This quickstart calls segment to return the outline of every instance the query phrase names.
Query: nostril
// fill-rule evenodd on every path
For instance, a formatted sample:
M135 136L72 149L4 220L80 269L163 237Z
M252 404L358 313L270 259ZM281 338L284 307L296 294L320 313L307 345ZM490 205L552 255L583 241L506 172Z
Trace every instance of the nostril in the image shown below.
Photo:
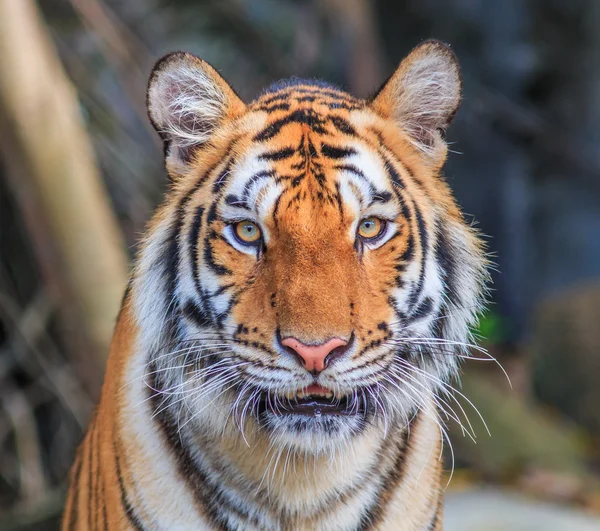
M306 365L306 362L302 356L295 350L289 346L285 345L282 342L282 345L283 349L294 357L304 366Z
M353 345L354 341L354 334L352 334L348 342L333 349L326 357L324 361L326 368L332 362L337 359L341 357L350 350Z

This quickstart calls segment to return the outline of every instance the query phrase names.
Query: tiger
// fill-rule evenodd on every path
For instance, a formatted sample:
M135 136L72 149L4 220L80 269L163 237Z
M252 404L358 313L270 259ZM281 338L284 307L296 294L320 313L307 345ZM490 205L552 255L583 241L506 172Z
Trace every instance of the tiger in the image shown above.
M463 215L442 172L449 148L444 135L460 103L462 87L458 61L447 44L427 40L412 50L373 97L362 100L326 82L293 78L276 82L246 104L210 64L191 54L177 51L159 60L151 74L146 95L149 118L163 142L169 187L141 242L115 328L101 398L71 469L62 530L442 530L444 475L442 460L446 391L457 372L486 297L488 264L481 235Z

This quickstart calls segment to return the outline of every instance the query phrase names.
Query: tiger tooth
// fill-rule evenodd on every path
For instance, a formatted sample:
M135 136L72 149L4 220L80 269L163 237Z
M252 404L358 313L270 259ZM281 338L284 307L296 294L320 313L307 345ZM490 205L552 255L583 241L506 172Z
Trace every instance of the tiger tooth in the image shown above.
M306 396L305 395L303 391L298 391L296 395L296 398L298 399L302 399Z

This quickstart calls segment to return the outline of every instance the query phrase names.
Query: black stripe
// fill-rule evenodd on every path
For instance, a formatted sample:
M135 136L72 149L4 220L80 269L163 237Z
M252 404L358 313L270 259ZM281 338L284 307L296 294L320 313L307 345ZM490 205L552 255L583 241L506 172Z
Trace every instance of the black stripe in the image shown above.
M376 191L374 192L372 201L369 206L373 205L375 203L380 203L384 204L392 200L393 196L391 192L387 191Z
M421 254L420 275L416 286L410 294L408 302L413 311L414 307L418 302L423 291L426 265L428 254L428 235L422 215L420 210L413 200L412 204L415 215L418 230L420 238L421 248Z
M423 318L430 314L433 310L433 299L427 295L423 300L411 314L409 320L408 318L407 324L412 322Z
M371 184L368 180L364 174L359 168L352 164L338 164L334 166L334 170L335 169L349 172L365 181L367 184Z
M239 300L239 293L232 296L229 301L226 309L222 312L216 315L216 323L218 328L222 330L225 319L230 315L233 308Z
M167 247L166 252L162 254L162 263L165 273L165 298L167 302L167 313L165 319L165 328L168 330L166 334L169 340L173 340L176 332L177 323L176 320L177 313L180 309L178 304L172 304L171 302L176 300L175 293L177 282L177 277L180 261L179 238L184 224L185 210L194 195L200 188L217 166L215 165L208 170L206 174L189 189L184 195L176 208L175 219L170 229L170 233L167 238Z
M92 421L88 434L88 451L87 464L88 482L87 486L88 492L87 507L88 527L89 531L95 528L93 517L93 507L94 495L93 482L94 478L93 459L95 454L94 449L94 435L96 431L96 423Z
M194 320L198 326L203 327L209 326L211 323L210 317L211 313L208 306L206 294L201 285L199 275L199 269L197 261L198 253L198 247L200 240L200 233L202 225L202 220L205 210L203 206L199 206L195 212L188 237L188 242L190 258L190 264L192 271L194 284L199 298L199 305L189 300L183 308L183 312ZM190 312L189 304L193 305L193 312Z
M356 154L356 150L352 148L342 148L336 147L322 142L321 147L321 154L327 158L336 159L340 159Z
M230 206L243 209L250 210L248 206L246 201L245 201L241 198L233 194L228 194L225 198L225 203Z
M340 215L341 220L344 221L345 217L344 213L343 202L340 190L340 186L339 182L335 182L335 197Z
M115 435L114 445L113 452L114 450L116 472L121 499L122 508L130 524L138 531L144 531L143 525L138 517L135 513L134 509L129 502L121 470L119 456L119 450L116 441L116 433Z
M376 498L369 509L362 515L360 523L357 528L357 531L367 531L371 529L378 529L384 517L389 499L386 499L386 494L393 493L396 488L403 478L408 455L410 450L408 442L409 429L407 428L402 433L402 438L398 445L396 459L391 469L387 473L379 490ZM409 425L410 431L414 431L414 426L419 422L421 413L417 413L411 421Z
M259 160L273 161L277 161L284 160L293 156L297 153L295 148L289 147L284 148L264 153L258 156Z
M196 464L191 454L183 443L176 424L171 419L167 408L163 408L158 393L154 393L150 395L155 410L161 412L155 417L165 438L167 443L172 449L175 455L181 477L185 480L194 494L197 501L202 507L212 530L230 531L229 527L223 520L223 514L220 506L216 503L217 499L222 502L226 501L219 496L217 488L209 482L207 475ZM161 385L157 378L156 367L152 363L153 387L159 390Z
M81 450L80 448L77 454L73 471L70 478L70 489L72 500L71 510L69 515L69 522L67 528L70 529L74 529L77 523L78 509L79 495L80 491L79 480L82 469L82 464L83 458Z
M256 110L270 112L278 110L285 110L285 111L289 110L290 106L290 104L286 102L283 102L279 103L275 103L272 105L261 105L255 108L258 109Z
M310 109L301 109L292 112L286 116L275 121L262 130L262 131L255 135L254 140L256 142L262 142L278 135L282 128L287 125L292 123L305 124L309 126L317 133L321 134L326 132L324 128L325 119L314 111Z
M200 327L208 327L211 323L210 316L207 312L205 308L200 308L195 302L191 300L187 300L182 309L183 314L189 318L193 321Z
M395 185L404 190L406 187L403 179L397 171L389 159L383 155L382 156L384 162L384 166L387 172L389 177Z
M103 474L101 479L102 505L103 523L104 521L103 528L104 531L108 531L109 527L108 520L107 506L106 497L106 487Z
M351 126L349 122L341 117L331 116L330 119L331 122L337 130L349 136L357 136L357 133L353 126Z
M440 521L442 510L443 505L442 501L443 497L441 494L438 494L438 498L437 505L434 516L427 529L427 531L435 531Z
M96 528L98 529L100 505L101 502L99 488L102 477L102 466L100 462L101 453L100 448L100 430L95 427L94 434L94 453L95 457L94 462L96 463L95 472L95 481L93 497L94 503L93 521Z
M211 242L222 239L221 235L211 228L204 240L204 245L203 256L205 264L216 274L220 276L231 275L232 271L225 266L216 262L214 256Z
M376 203L386 203L392 200L393 196L393 193L386 190L377 190L374 185L359 168L352 164L338 164L334 166L334 169L348 172L360 179L368 186L372 199L368 206L370 206ZM403 203L400 199L399 203L402 205Z
M460 305L461 297L456 284L456 274L457 266L456 259L453 253L447 230L440 224L438 224L437 233L437 237L435 247L435 253L437 262L440 266L447 293L447 297L451 300Z
M199 296L202 292L199 280L199 270L197 261L198 259L198 248L201 226L202 228L202 220L205 210L203 206L198 206L195 212L188 237L188 246L190 258L190 265L192 272L194 283Z
M275 201L272 216L274 223L274 224L277 229L278 225L278 219L277 215L281 204L282 197L284 192L281 192Z
M382 133L376 129L370 126L369 131L375 135L378 141L378 146L373 146L374 148L382 146L390 152L394 154L393 150L390 150L387 146ZM402 160L398 160L398 162L411 178L418 184L422 184L420 179L417 179L415 175L413 170ZM382 157L386 158L385 157L384 153L380 153Z
M242 198L247 205L248 202L248 197L251 187L257 182L264 179L273 177L276 173L272 170L267 171L262 171L255 174L248 180L244 187L242 194Z
M229 180L231 173L231 168L233 164L233 157L230 157L225 167L213 184L212 192L216 197L220 192L221 190Z
M298 97L297 94L303 94L309 96L314 95L318 99L330 98L336 100L359 104L362 102L349 94L342 91L338 91L332 88L326 88L317 86L305 85L294 85L282 88L268 97L264 96L259 100L262 105L268 105L277 101L284 101L290 99L293 101L302 101L303 96Z
M364 109L364 104L361 103L357 104L351 104L340 102L334 102L330 103L324 103L329 109L334 110L342 109L344 110L351 111Z
M212 299L220 295L226 291L228 289L235 286L236 285L232 283L230 284L225 284L216 289L213 293L207 296Z
M264 97L260 99L261 105L264 107L259 107L259 109L272 104L276 102L283 102L290 97L289 90L285 91L282 91L275 93L268 97Z
M349 102L360 102L358 100L349 94L344 92L329 88L325 88L316 86L303 85L305 86L299 86L293 91L299 94L304 94L309 95L313 94L326 98L331 98L331 99Z

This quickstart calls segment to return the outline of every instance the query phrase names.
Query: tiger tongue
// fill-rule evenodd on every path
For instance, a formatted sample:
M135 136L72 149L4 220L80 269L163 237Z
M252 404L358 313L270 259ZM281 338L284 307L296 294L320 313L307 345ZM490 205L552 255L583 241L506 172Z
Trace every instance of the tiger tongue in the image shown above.
M304 390L304 392L305 396L314 395L326 395L331 392L329 389L318 384L313 384L309 386Z

